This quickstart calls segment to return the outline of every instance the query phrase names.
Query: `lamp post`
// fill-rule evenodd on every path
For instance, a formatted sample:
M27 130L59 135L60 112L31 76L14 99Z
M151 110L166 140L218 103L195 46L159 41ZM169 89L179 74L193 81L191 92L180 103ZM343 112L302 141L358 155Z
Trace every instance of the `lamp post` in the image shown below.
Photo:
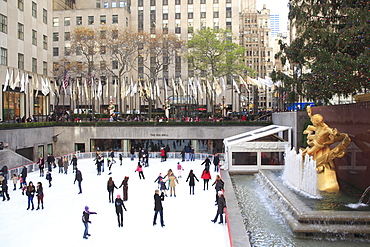
M224 96L223 96L221 100L222 100L222 108L223 116L227 115L225 113L226 109L225 102L226 100Z

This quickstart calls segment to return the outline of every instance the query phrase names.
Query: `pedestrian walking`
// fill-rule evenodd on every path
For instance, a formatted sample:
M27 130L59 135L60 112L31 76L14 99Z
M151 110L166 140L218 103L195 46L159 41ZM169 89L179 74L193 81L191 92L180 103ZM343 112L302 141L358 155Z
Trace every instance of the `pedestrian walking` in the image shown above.
M42 184L43 183L39 182L37 184L36 193L38 204L38 206L36 210L39 210L40 208L40 201L41 203L41 209L44 209L43 202L43 198L44 196Z
M88 236L92 236L88 233L88 227L89 229L88 225L90 223L91 225L91 221L89 219L90 214L98 214L95 212L91 212L89 211L89 207L87 206L85 206L85 211L84 209L82 217L82 221L84 224L85 228L83 236L84 239L88 239Z
M12 190L16 190L16 189L18 178L19 177L15 174L12 175L13 186L14 184L14 189Z
M47 179L49 183L49 187L53 186L52 185L51 183L52 179L52 176L50 172L48 170L46 177L46 181Z
M78 181L79 191L78 195L79 194L83 193L82 192L81 184L83 179L82 176L82 174L80 170L78 170L77 166L76 168L76 173L74 183L74 185L76 181Z
M123 201L127 201L128 199L128 182L129 178L130 177L126 176L125 177L121 184L119 188L121 188L123 185Z
M215 220L210 220L214 223L216 223L218 218L218 216L220 216L220 220L218 224L223 224L223 218L224 208L226 207L226 203L225 198L221 190L220 192L219 190L218 195L217 204L218 206L216 215L214 219Z
M210 169L205 168L202 173L201 178L202 178L204 182L204 186L203 190L207 190L205 189L209 190L208 189L209 180L211 179L211 174L209 170Z
M107 183L107 188L109 196L109 203L114 203L113 197L114 189L114 188L118 189L114 183L113 179L111 178L113 177L110 177Z
M118 193L117 197L114 202L115 203L115 207L118 221L118 225L119 227L123 227L123 208L126 212L127 210L124 204L124 203L119 194Z
M28 198L28 206L27 210L29 210L31 205L32 205L32 209L30 210L34 210L34 205L33 201L35 193L36 189L35 191L35 187L32 182L33 181L30 181L28 187L27 185L26 194Z
M43 177L44 175L44 161L43 157L40 157L38 162L40 174L40 177Z
M193 170L190 170L189 174L186 181L187 183L189 180L190 194L193 194L194 195L195 180L197 180L199 182L198 178L197 178L193 172Z
M143 172L142 165L139 163L141 162L139 162L137 167L135 171L136 173L136 170L139 174L139 178L142 179L142 178L145 179Z
M162 192L160 196L159 194L159 190L155 190L154 199L154 205L155 203L154 210L155 212L153 222L153 226L157 225L156 224L156 221L158 213L160 214L160 218L161 226L164 227L165 225L164 226L163 214L163 210L162 201L164 201L164 193Z

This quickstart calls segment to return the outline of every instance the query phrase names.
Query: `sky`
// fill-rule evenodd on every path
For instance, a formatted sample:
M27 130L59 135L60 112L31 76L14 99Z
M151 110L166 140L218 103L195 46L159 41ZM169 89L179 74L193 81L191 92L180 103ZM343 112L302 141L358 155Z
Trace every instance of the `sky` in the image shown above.
M283 32L287 31L288 14L289 10L287 5L288 5L289 0L257 0L257 10L258 10L262 9L264 4L266 4L266 8L269 9L271 14L279 14L280 16L280 26L281 32Z
M227 247L229 242L227 224L215 224L210 221L215 217L217 209L215 205L215 187L211 186L217 174L213 172L213 164L211 171L212 179L209 184L209 190L203 191L203 182L201 178L201 173L204 168L199 160L192 162L180 162L185 167L176 189L177 198L167 196L163 202L165 228L160 226L159 215L157 219L157 225L153 227L154 203L153 195L158 183L153 183L160 172L164 176L170 167L177 174L177 159L169 159L163 163L158 159L149 159L149 167L144 168L145 180L140 180L136 171L137 160L124 159L122 167L115 163L112 168L112 175L108 174L106 166L105 172L98 176L92 159L78 160L78 166L82 173L82 194L78 194L78 185L73 183L75 177L70 166L67 175L58 173L57 168L52 171L53 180L50 189L45 177L40 178L38 172L28 173L27 182L32 181L35 185L39 181L43 182L44 192L44 210L27 210L27 197L21 194L18 182L17 190L13 191L13 184L9 180L9 187L10 201L0 201L1 222L0 239L1 246L35 246L39 247L62 246L75 247L128 246L149 246L153 247L172 246L180 247L197 246ZM114 204L108 202L107 182L111 175L117 187L119 187L125 175L129 177L128 186L128 201L124 203L128 211L123 211L123 227L118 227ZM85 206L89 206L90 211L98 213L90 216L92 222L89 226L90 239L83 239L84 228L81 218ZM191 168L200 181L195 184L195 195L189 195L189 185L185 182ZM115 190L114 199L118 193L122 196L122 188ZM36 196L34 202L37 207Z

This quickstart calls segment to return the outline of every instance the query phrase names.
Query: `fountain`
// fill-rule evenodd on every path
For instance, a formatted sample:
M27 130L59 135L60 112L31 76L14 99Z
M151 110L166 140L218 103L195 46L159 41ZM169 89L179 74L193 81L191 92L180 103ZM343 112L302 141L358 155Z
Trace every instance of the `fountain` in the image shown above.
M335 168L333 160L338 157L343 157L345 154L345 149L350 145L350 139L347 134L340 133L335 129L330 128L323 121L322 116L318 114L312 115L310 107L306 110L311 118L313 125L308 126L304 133L308 134L308 147L297 154L295 150L285 149L285 168L283 174L270 170L261 170L255 175L255 179L272 201L274 205L284 217L285 221L294 235L301 238L340 239L358 239L370 241L370 215L368 210L352 210L345 206L336 206L345 192L340 190L336 175ZM331 150L330 145L336 142L341 142ZM370 187L363 194L364 199L370 192ZM317 206L322 201L326 201L326 206Z
M370 198L370 185L363 193L361 197L358 202L359 203L353 204L351 204L345 205L350 208L356 209L360 207L364 207L369 206ZM368 195L368 199L366 203L363 203L365 198L367 197Z

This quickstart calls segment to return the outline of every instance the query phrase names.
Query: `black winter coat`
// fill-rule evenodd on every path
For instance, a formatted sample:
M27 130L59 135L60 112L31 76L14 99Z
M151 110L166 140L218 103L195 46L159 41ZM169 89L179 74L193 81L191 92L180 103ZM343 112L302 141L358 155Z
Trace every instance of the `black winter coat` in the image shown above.
M27 169L25 166L22 170L21 175L22 173L22 178L26 178L27 176Z
M122 212L123 210L124 208L126 212L127 210L125 207L123 200L120 198L116 198L115 200L115 204L116 212Z
M160 195L156 193L154 196L154 202L155 204L154 211L161 211L163 210L162 201L164 201L164 194L162 191L161 195Z
M75 181L82 181L83 179L82 178L82 174L80 170L77 170L76 173L75 177Z
M109 182L107 185L107 190L110 191L114 191L114 188L118 189L115 185L113 181L112 180L112 185L109 185Z
M26 195L29 197L34 197L35 193L35 186L31 185L33 186L28 186L26 190Z
M223 214L224 212L224 207L226 207L226 202L224 197L223 196L219 196L217 200L218 208L217 213L219 214Z
M189 186L195 186L195 178L199 183L199 181L195 175L193 174L189 174L186 181L187 183L189 179Z

